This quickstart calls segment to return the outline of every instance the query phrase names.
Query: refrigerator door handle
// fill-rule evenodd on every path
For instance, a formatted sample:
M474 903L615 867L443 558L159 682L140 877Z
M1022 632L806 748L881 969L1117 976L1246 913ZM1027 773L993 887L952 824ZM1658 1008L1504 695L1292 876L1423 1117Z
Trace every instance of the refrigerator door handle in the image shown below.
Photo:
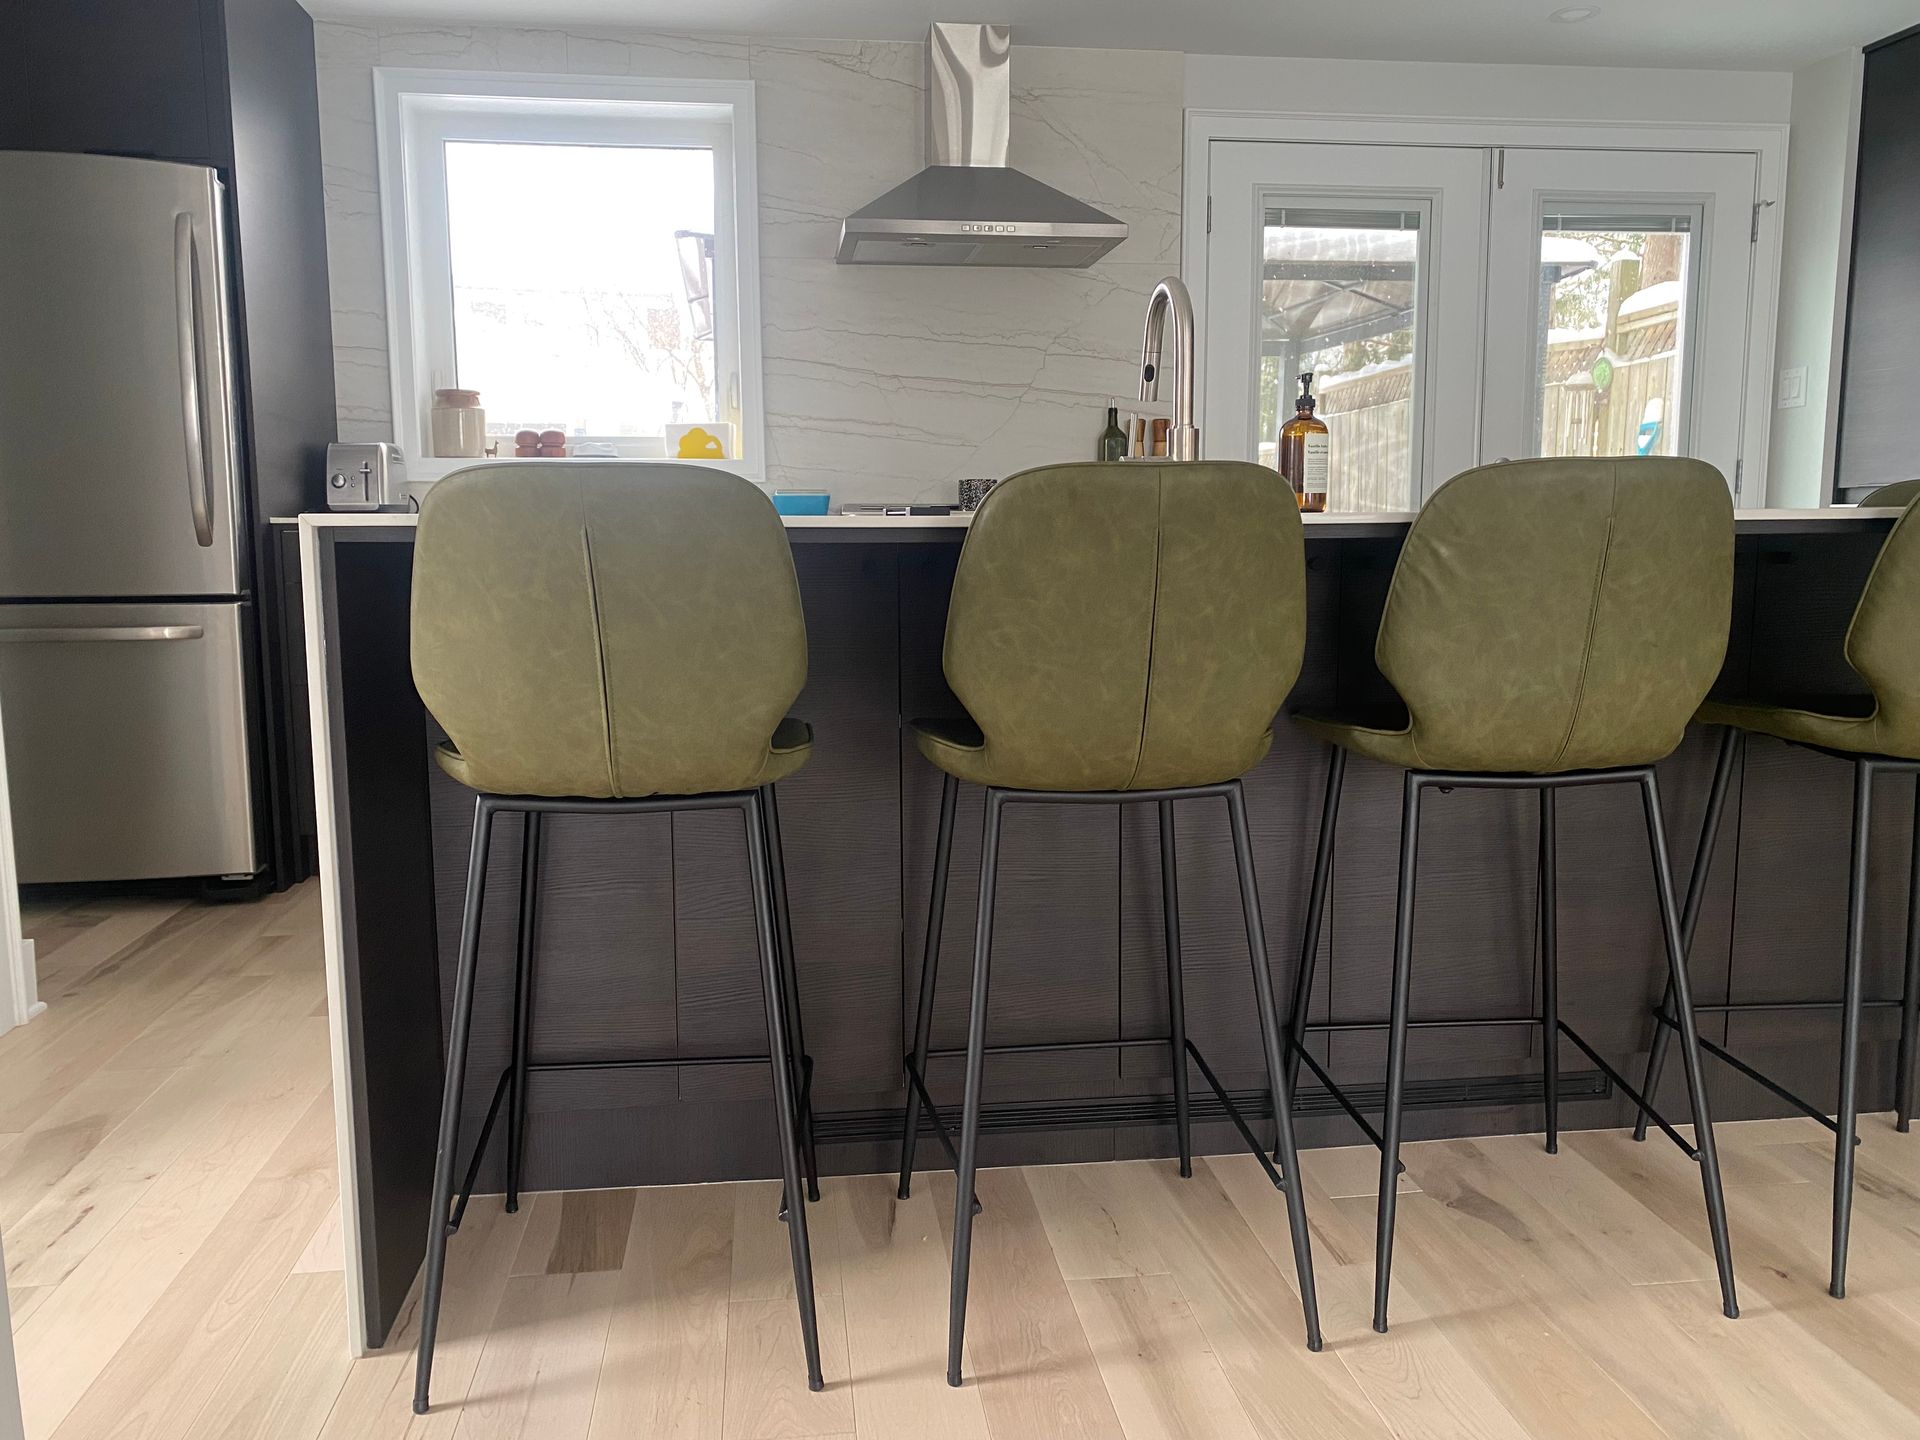
M176 333L179 357L181 399L191 512L199 546L209 548L214 542L212 510L212 480L208 470L202 418L197 312L198 260L191 215L183 212L175 216L174 248Z
M96 642L172 641L198 640L204 638L204 626L189 624L182 625L41 627L0 628L0 644Z

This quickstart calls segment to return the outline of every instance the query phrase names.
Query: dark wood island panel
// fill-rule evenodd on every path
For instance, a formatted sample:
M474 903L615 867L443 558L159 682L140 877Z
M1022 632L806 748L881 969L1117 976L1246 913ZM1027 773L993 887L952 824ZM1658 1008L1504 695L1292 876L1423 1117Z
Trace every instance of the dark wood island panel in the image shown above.
M410 524L401 516L303 526L311 672L324 680L315 726L350 1276L358 1342L382 1344L418 1268L426 1225L441 1052L473 802L431 762L436 735L406 672ZM939 665L947 595L963 529L818 527L790 531L809 625L810 677L794 711L815 725L815 757L780 793L823 1168L831 1174L892 1169L928 885L939 777L916 753L906 721L954 708ZM613 1060L750 1051L764 1037L739 820L710 815L554 818L549 824L539 911L533 1041L536 1058ZM1097 1040L1165 1033L1157 829L1151 807L1015 809L1004 836L991 1029L995 1041ZM1837 997L1844 935L1848 766L1756 739L1732 794L1692 960L1700 1001ZM775 1176L779 1156L761 1067L546 1072L532 1085L527 1188L537 1190ZM1415 1008L1425 1018L1534 1013L1536 811L1531 795L1457 790L1429 806L1416 937ZM1606 788L1562 797L1560 846L1562 1012L1615 1062L1636 1073L1664 975L1652 876L1635 796ZM1732 642L1717 693L1777 696L1858 691L1840 651L1847 621L1891 516L1826 511L1817 517L1742 519ZM995 1058L988 1068L983 1164L1172 1154L1170 1077L1163 1050L1106 1048ZM1399 820L1397 774L1359 760L1350 766L1312 1018L1366 1025L1384 1017ZM1231 856L1220 817L1191 802L1178 815L1189 1032L1238 1099L1265 1107ZM1384 695L1371 644L1405 523L1346 521L1308 529L1310 642L1291 708ZM1483 1028L1414 1032L1407 1132L1415 1137L1539 1129L1537 1031ZM1285 996L1294 975L1327 757L1283 718L1246 788L1276 984ZM512 820L495 839L468 1101L469 1145L506 1056L519 839ZM1831 1014L1783 1011L1702 1026L1819 1103L1833 1103L1838 1049ZM962 1043L972 943L981 798L964 789L939 979L935 1047ZM1891 794L1877 810L1869 993L1899 992L1910 806ZM1699 731L1660 769L1679 881L1686 884L1712 765L1713 737ZM1379 1093L1384 1036L1355 1028L1313 1038L1314 1053L1358 1096ZM1563 1046L1564 1126L1619 1126L1630 1107ZM1862 1085L1869 1109L1891 1104L1894 1020L1869 1010ZM1358 1133L1310 1079L1298 1096L1303 1144L1354 1143ZM1781 1113L1772 1095L1710 1063L1720 1118ZM1231 1150L1237 1140L1202 1087L1195 1092L1197 1148ZM936 1096L958 1098L958 1060L930 1067ZM1684 1119L1684 1090L1673 1066L1661 1098ZM499 1187L497 1155L483 1169L481 1188Z

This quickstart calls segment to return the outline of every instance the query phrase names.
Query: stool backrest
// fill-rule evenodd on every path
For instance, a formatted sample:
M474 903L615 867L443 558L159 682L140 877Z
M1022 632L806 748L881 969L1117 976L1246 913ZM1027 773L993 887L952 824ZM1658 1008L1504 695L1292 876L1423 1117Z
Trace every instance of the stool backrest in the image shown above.
M1916 507L1911 504L1885 540L1854 612L1844 648L1848 663L1868 684L1876 700L1874 747L1884 754L1920 757L1920 521L1916 521Z
M1464 472L1436 491L1409 530L1394 576L1376 644L1376 660L1409 709L1415 751L1435 768L1533 773L1648 763L1672 752L1723 663L1730 620L1733 561L1732 507L1727 485L1714 467L1689 458L1531 459Z
M1920 479L1911 479L1883 485L1870 492L1858 503L1863 507L1907 507L1916 497L1920 497Z
M688 465L531 463L463 469L437 482L422 503L414 558L411 655L417 689L466 761L475 786L491 792L597 797L700 793L749 787L767 759L770 736L805 682L806 638L794 568L781 522L766 496L744 478Z
M955 575L945 646L946 678L982 731L996 771L1012 785L1035 789L1127 790L1211 783L1240 775L1265 753L1270 724L1297 677L1303 653L1305 597L1302 533L1296 500L1272 470L1245 462L1129 463L1048 466L1008 478L991 491L976 515Z

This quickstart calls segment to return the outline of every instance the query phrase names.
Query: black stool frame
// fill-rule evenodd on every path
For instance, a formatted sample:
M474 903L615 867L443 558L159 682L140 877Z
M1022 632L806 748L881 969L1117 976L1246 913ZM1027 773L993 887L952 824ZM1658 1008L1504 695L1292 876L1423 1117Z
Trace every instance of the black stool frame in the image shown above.
M1897 1129L1904 1134L1911 1129L1920 998L1920 791L1916 791L1914 836L1910 865L1903 996L1895 1000L1863 998L1864 933L1873 783L1879 774L1920 774L1920 761L1837 751L1818 746L1801 746L1852 763L1855 771L1846 952L1842 1000L1830 1001L1692 1003L1693 1014L1838 1010L1842 1019L1838 1118L1834 1118L1720 1046L1703 1039L1701 1048L1791 1104L1836 1135L1829 1294L1844 1299L1848 1254L1859 1106L1857 1076L1862 1011L1866 1008L1899 1008L1902 1014L1896 1074ZM1728 726L1723 730L1713 789L1688 898L1689 915L1697 911L1705 873L1716 840L1725 794L1734 765L1745 749L1746 732ZM1670 985L1654 1017L1657 1023L1642 1093L1651 1098L1659 1083L1676 1018L1674 989ZM1648 1111L1643 1107L1633 1135L1637 1141L1645 1138Z
M1039 791L987 787L968 1037L965 1052L930 1050L934 998L959 780L947 773L943 785L926 941L921 972L913 1051L903 1059L909 1082L903 1132L899 1198L909 1198L922 1107L957 1169L947 1382L960 1386L974 1215L981 1209L974 1195L985 1055L1062 1050L1170 1046L1181 1176L1192 1176L1186 1059L1191 1057L1275 1185L1287 1197L1292 1245L1302 1298L1308 1349L1321 1350L1322 1340L1291 1111L1289 1079L1283 1063L1284 1035L1277 1018L1240 781L1142 791ZM998 849L1004 809L1014 804L1122 804L1155 803L1158 808L1171 1034L1152 1038L989 1046L985 1042ZM1186 1036L1179 927L1173 802L1207 797L1226 800L1275 1117L1278 1169L1197 1048ZM957 1150L927 1091L924 1076L929 1057L966 1055L963 1117Z
M1409 770L1405 772L1390 1017L1387 1022L1307 1023L1307 1012L1330 878L1346 751L1337 745L1332 751L1297 984L1289 1026L1294 1065L1303 1059L1383 1154L1377 1218L1374 1330L1386 1332L1401 1143L1408 1029L1501 1025L1539 1026L1542 1040L1542 1087L1546 1118L1546 1150L1558 1152L1558 1038L1564 1034L1699 1164L1726 1316L1738 1315L1722 1185L1688 990L1685 958L1698 903L1691 894L1686 925L1677 912L1656 776L1652 765L1540 775ZM1613 784L1637 784L1641 792L1672 985L1682 997L1680 1029L1698 1145L1689 1144L1558 1012L1555 798L1560 789ZM1422 796L1428 789L1537 789L1540 803L1541 1014L1428 1021L1409 1020L1415 888ZM1380 1029L1388 1031L1388 1068L1383 1135L1371 1125L1303 1046L1307 1033Z
M507 1211L517 1211L524 1150L528 1078L532 1072L765 1063L771 1064L783 1170L781 1217L786 1219L810 1389L823 1389L805 1206L787 1203L805 1185L808 1198L818 1199L810 1098L812 1064L805 1052L777 808L772 785L755 790L633 799L593 799L477 794L437 1148L413 1409L427 1414L432 1363L444 1280L447 1241L464 1216L493 1127L504 1102L507 1114ZM616 1061L532 1062L529 1055L536 904L542 821L547 814L648 814L737 808L744 820L770 1051L757 1054ZM495 1088L456 1201L453 1187L479 951L479 929L494 821L500 814L518 812L524 817L511 1057Z

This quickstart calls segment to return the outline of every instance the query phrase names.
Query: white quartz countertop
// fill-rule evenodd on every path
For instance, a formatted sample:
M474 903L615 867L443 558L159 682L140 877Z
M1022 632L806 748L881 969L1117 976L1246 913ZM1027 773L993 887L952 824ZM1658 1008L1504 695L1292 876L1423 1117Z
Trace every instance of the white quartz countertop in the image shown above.
M1744 530L1821 528L1865 521L1893 521L1903 512L1899 507L1840 506L1798 509L1774 508L1736 510L1736 524ZM915 531L965 529L973 518L969 512L944 515L910 516L781 516L785 528L795 531L855 532ZM272 524L297 524L318 528L394 527L411 528L419 521L415 512L345 512L323 511L292 517L275 517ZM1405 527L1414 519L1414 512L1312 513L1301 517L1308 531L1326 527L1349 533Z

